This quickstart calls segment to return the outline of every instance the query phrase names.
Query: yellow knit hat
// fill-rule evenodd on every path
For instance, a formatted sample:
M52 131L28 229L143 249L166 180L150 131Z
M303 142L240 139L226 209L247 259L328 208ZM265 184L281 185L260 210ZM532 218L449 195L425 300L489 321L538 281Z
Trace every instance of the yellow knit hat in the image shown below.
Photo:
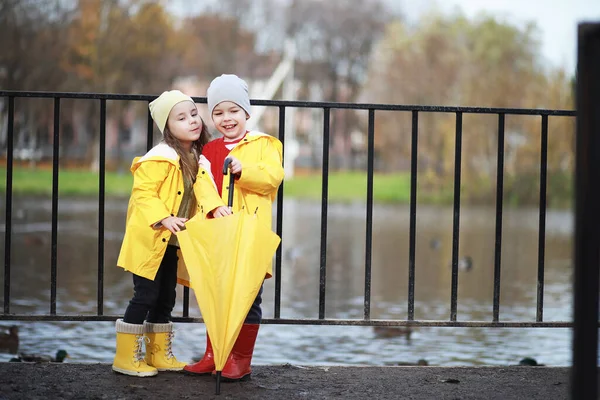
M177 104L184 101L189 101L194 102L192 98L177 90L173 90L169 91L165 91L153 101L149 105L149 109L152 117L159 129L161 133L163 133L168 119L169 114L172 108Z

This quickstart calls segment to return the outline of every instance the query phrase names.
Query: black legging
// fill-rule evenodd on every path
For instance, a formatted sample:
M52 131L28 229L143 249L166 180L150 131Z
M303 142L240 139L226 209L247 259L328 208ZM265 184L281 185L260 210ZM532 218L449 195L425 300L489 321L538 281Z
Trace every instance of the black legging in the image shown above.
M136 324L141 324L146 320L151 323L168 323L171 319L171 313L174 307L176 299L177 269L178 260L177 253L178 248L172 245L168 245L156 275L154 281L133 274L134 290L134 296L130 301L124 315L123 321L127 323Z
M245 324L260 324L262 317L262 311L261 307L262 299L263 286L261 285L259 292L253 303L245 320Z
M134 296L130 301L122 321L133 324L141 324L146 320L151 323L168 323L171 319L171 313L174 307L176 299L177 269L178 258L176 246L168 245L164 256L154 281L133 274L134 290ZM259 292L254 301L245 320L246 324L260 324L262 319L262 309L261 309L263 286L261 285Z

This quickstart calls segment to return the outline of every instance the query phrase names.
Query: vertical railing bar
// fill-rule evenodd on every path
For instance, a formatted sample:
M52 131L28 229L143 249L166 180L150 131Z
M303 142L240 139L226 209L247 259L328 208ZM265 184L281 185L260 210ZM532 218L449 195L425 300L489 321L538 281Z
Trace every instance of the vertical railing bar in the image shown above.
M106 99L100 99L100 106L99 159L99 203L98 226L98 271L97 294L97 315L103 315L103 300L104 278L104 245L105 223L105 184L106 134Z
M408 320L414 320L415 286L415 273L416 251L416 217L417 195L417 182L418 156L417 152L418 148L418 110L412 111L412 127L411 150L411 183L410 202L409 243L408 300Z
M59 141L60 119L60 97L56 97L54 98L53 155L53 168L52 191L52 213L51 218L52 222L51 229L51 284L50 307L50 315L56 315L56 300L57 278L57 244L58 212L58 191L59 187L58 183L59 175Z
M275 256L275 288L274 311L274 318L280 318L281 296L281 285L282 279L281 275L282 271L282 258L283 236L283 208L284 182L282 182L278 190L277 197L276 231L282 241L277 249ZM282 144L283 149L282 162L285 166L285 124L286 110L285 106L279 106L279 139Z
M503 190L504 168L504 152L505 130L505 113L500 113L498 117L497 161L496 209L495 232L495 245L494 268L493 312L493 322L499 321L500 294L501 282L501 263L502 241L503 205Z
M190 292L190 288L186 286L183 286L183 302L182 315L183 317L187 317L189 316L189 312Z
M367 189L366 212L366 232L365 255L365 278L364 301L364 320L370 320L371 300L372 256L373 213L373 196L374 174L374 137L375 113L375 109L368 109L368 128L367 169Z
M4 314L10 314L10 294L11 272L11 250L12 228L12 206L13 166L13 153L14 123L14 118L15 98L9 95L8 100L7 142L6 157L6 183L5 228L5 239L4 292Z
M451 304L450 321L456 321L457 315L457 302L458 280L458 265L459 243L460 211L461 170L462 135L462 112L456 112L456 118L455 141L454 197L453 212L453 230L452 253L452 269L451 292Z
M543 321L544 276L545 262L545 242L547 195L547 171L548 131L548 115L542 115L541 126L541 148L540 171L540 184L539 207L538 249L538 265L537 288L537 304L536 321L540 322Z
M148 108L147 117L147 141L146 150L149 151L153 146L153 120L149 109Z
M324 135L323 139L322 178L322 200L321 223L320 263L319 309L319 319L325 319L326 273L327 243L328 201L329 155L330 125L330 108L324 108L323 131Z

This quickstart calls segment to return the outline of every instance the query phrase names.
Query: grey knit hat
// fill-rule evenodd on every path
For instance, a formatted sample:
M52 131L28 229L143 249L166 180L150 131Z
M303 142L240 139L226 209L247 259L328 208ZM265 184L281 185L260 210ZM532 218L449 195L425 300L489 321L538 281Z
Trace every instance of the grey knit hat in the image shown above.
M248 86L246 82L237 76L232 74L222 74L222 75L214 79L209 86L207 90L207 100L210 116L218 104L225 101L229 101L238 104L249 115L251 115L250 108L250 104L248 90Z

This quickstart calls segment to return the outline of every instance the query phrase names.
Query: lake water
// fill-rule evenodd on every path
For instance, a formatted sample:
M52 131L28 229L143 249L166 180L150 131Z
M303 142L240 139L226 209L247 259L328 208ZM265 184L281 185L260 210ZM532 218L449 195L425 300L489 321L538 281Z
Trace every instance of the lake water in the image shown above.
M382 365L426 359L431 365L458 366L516 364L521 358L532 357L547 365L564 366L571 364L571 329L560 328L415 328L411 337L378 338L371 327L342 326L262 325L254 354L254 364L288 363L309 365ZM57 313L93 315L96 311L97 261L97 199L61 199L59 203L57 297ZM51 201L45 198L18 197L13 200L13 219L11 289L11 313L46 314L50 309ZM320 203L289 201L284 204L281 318L317 318L319 305ZM328 223L326 318L363 318L365 246L365 210L362 204L330 205ZM407 319L409 208L405 206L375 206L374 213L371 319ZM452 207L419 206L417 213L415 320L448 320L450 312L452 229ZM500 321L534 321L536 314L538 211L534 209L505 209L503 223ZM460 257L472 257L473 269L459 273L458 321L492 320L495 231L495 208L463 206L461 210ZM16 323L20 330L20 352L53 354L61 347L71 355L69 362L112 362L115 343L114 322L25 322L0 321L2 329ZM548 211L547 217L544 321L568 321L572 319L572 215L569 211ZM115 266L124 228L126 201L108 199L106 205L105 237L104 314L121 316L132 294L131 275ZM183 361L201 355L204 349L204 324L178 322L174 352ZM272 319L274 312L274 282L272 278L264 284L263 316ZM200 317L193 294L190 303L190 315ZM180 289L175 314L181 316L182 300ZM0 361L7 361L11 355L0 353ZM4 274L0 275L0 291L4 290ZM4 244L4 225L3 221L0 239ZM0 212L4 219L3 203Z

